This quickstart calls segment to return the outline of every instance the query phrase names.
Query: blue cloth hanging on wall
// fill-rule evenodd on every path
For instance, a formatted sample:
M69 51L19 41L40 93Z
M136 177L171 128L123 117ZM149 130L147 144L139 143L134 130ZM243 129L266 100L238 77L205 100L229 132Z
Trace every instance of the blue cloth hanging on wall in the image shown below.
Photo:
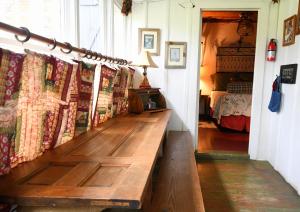
M273 83L272 89L272 93L270 102L268 107L270 111L274 112L278 112L280 111L282 95L281 92L281 80L280 76L277 76L277 77Z

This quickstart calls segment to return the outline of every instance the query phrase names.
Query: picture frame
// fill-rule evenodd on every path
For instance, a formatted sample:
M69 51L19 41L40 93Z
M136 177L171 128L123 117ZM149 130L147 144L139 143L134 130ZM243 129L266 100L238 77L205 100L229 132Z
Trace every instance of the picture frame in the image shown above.
M296 26L297 20L297 16L295 15L292 16L284 20L283 40L282 46L288 46L294 44L295 42Z
M139 28L139 53L141 53L141 51L149 51L150 54L154 56L159 56L160 54L160 29L154 28Z
M186 62L187 46L187 42L178 42L168 41L166 42L165 55L165 68L170 69L185 69L186 67Z

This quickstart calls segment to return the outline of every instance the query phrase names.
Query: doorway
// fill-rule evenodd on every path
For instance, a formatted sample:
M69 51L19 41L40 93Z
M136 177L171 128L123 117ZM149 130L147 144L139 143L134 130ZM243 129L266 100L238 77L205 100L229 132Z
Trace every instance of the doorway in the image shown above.
M254 76L254 72L257 26L257 19L258 15L257 11L203 11L202 17L201 50L201 57L199 103L198 144L198 153L217 152L248 153L252 102L252 92Z

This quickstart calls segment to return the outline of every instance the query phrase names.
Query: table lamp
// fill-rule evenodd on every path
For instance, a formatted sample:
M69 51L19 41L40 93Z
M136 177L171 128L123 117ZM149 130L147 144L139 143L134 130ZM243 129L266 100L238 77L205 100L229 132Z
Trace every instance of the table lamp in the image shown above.
M153 68L158 68L158 67L154 62L149 52L147 51L142 51L138 57L136 61L134 61L132 65L145 68L144 69L144 73L143 71L144 78L142 82L139 87L142 88L151 88L151 87L147 78L147 69L148 67Z

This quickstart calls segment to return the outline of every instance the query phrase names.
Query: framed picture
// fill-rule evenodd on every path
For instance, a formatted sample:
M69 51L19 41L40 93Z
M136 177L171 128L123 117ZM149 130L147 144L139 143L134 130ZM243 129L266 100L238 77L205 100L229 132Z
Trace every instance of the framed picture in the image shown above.
M284 21L283 39L283 46L286 46L294 44L295 42L296 25L297 19L296 15L290 17Z
M151 55L158 56L160 55L160 29L146 28L139 28L139 53L142 51L149 51Z
M186 61L187 43L185 42L166 42L165 62L165 68L172 69L185 69L186 67Z

